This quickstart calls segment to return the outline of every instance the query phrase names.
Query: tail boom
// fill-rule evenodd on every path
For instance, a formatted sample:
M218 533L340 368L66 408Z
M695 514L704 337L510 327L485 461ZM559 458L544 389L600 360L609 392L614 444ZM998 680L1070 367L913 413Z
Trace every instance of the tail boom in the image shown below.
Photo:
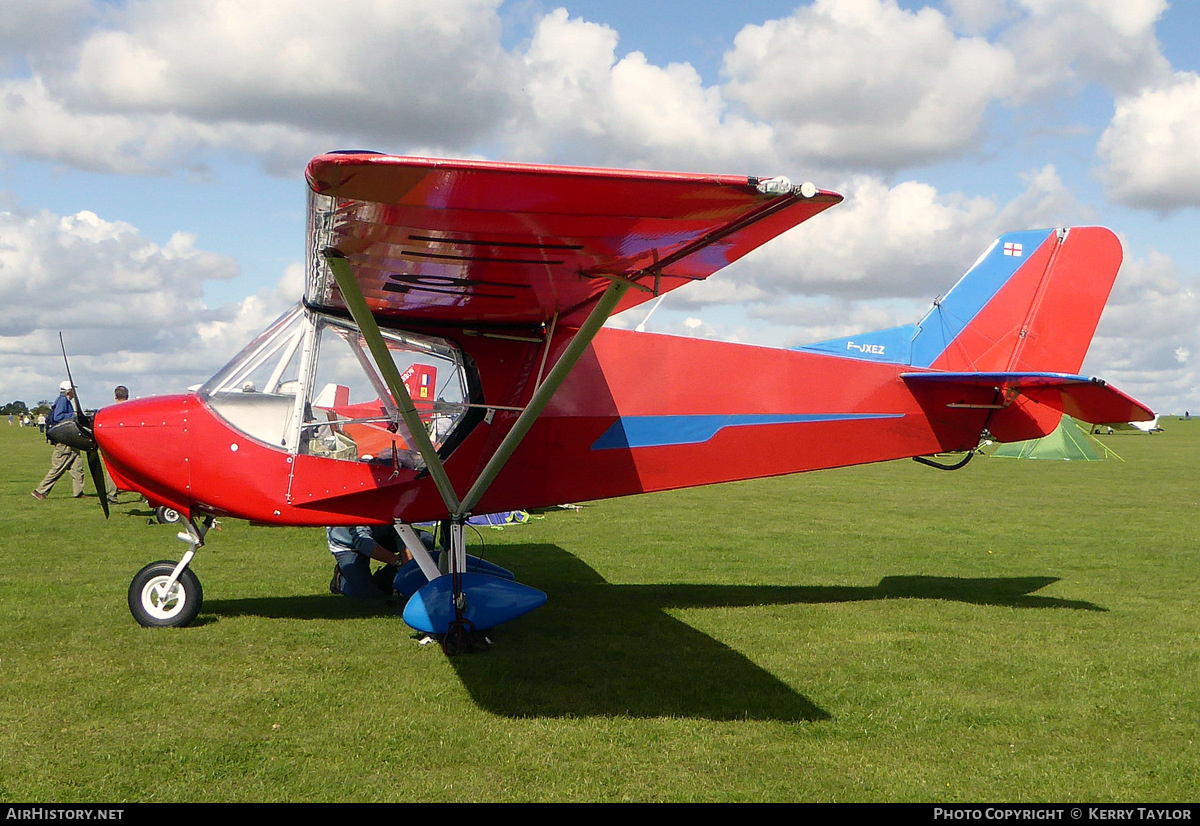
M795 351L616 330L604 328L543 413L478 508L497 511L524 501L526 508L563 501L582 501L840 467L975 447L988 411L954 410L928 415L919 396L899 377L906 367Z

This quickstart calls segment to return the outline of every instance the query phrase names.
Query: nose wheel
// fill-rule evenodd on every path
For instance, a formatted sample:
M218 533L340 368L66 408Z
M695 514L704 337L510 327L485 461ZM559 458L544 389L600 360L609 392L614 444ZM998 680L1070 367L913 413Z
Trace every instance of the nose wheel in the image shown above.
M128 593L128 605L135 620L143 627L173 627L186 626L196 618L202 605L203 593L199 580L189 567L208 530L216 524L212 515L205 516L201 526L197 527L192 517L180 515L184 531L177 536L189 546L178 564L166 559L151 563L140 570L131 582Z
M173 627L186 626L198 615L203 599L202 587L196 575L189 569L185 569L171 582L177 563L165 560L149 564L139 571L130 584L128 595L128 604L131 612L137 622L144 627Z

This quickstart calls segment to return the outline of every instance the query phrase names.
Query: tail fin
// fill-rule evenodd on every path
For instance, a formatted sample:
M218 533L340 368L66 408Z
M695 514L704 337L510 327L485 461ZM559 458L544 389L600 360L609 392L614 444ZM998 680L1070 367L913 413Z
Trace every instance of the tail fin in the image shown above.
M920 371L901 374L910 387L949 408L994 410L984 424L999 442L1041 437L1056 427L1063 411L1090 422L1147 420L1153 415L1149 408L1099 380L1077 376L1122 261L1121 244L1111 231L1098 227L1008 233L997 240L920 323L812 345L801 349L912 366Z
M1121 245L1113 233L1102 227L1087 227L1058 230L1011 233L1001 237L919 324L912 342L910 365L948 371L1007 372L1053 371L1076 374L1082 363L1122 261Z
M954 372L1078 372L1121 263L1123 251L1114 233L1101 227L1012 232L1000 237L946 295L940 299L920 323L806 346L801 349Z

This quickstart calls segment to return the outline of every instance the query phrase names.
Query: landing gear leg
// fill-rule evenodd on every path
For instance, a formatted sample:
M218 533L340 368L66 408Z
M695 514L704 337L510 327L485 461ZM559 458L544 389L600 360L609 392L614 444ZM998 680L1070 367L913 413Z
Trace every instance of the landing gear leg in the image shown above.
M452 596L456 618L451 622L443 639L443 651L447 656L491 650L491 642L483 633L477 630L472 622L464 617L468 599L462 584L462 576L466 571L465 523L468 516L459 515L443 523L443 528L449 527L449 548L443 550L440 561L450 566L447 572L452 577L453 587Z
M144 627L179 627L188 625L197 616L203 602L203 592L198 578L188 567L198 549L204 544L203 538L214 522L213 516L207 516L198 529L191 517L183 522L185 530L177 536L190 546L178 563L167 560L158 561L146 566L133 578L128 591L128 605L135 620Z
M461 654L484 652L490 650L492 646L490 639L482 632L476 630L469 620L452 623L442 641L443 652L448 656L457 656Z

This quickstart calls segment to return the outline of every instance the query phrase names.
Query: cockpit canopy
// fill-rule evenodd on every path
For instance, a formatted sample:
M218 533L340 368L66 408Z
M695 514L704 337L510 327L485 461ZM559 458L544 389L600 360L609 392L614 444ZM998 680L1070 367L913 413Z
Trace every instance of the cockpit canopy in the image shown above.
M352 322L296 306L282 315L205 384L198 391L215 412L249 437L292 452L352 461L384 461L416 468L423 466L393 398L370 357L365 340ZM383 331L385 342L417 411L436 449L441 450L466 417L471 390L462 352L444 339L395 331Z

